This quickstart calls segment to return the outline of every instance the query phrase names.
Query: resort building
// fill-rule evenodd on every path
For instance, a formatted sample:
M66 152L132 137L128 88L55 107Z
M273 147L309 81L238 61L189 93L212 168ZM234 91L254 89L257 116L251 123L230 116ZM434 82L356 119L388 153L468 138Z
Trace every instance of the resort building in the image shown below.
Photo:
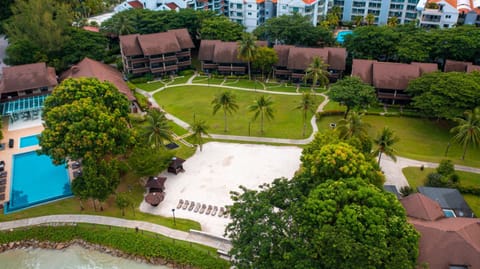
M274 76L281 79L291 79L295 81L302 80L305 75L305 71L312 62L315 57L319 57L328 65L327 69L329 73L329 79L333 82L342 77L346 67L346 63L347 53L345 48L335 48L331 47L321 48L303 48L287 45L275 45L274 48L277 53L279 59L274 68Z
M191 66L191 49L195 47L187 29L182 29L170 30L167 32L142 35L138 34L120 36L120 47L125 74L136 75L152 74L158 76L175 73L179 70L187 68Z
M316 25L318 21L319 9L318 0L278 0L276 4L276 12L277 16L288 15L295 13L297 13L301 15L310 17L313 25Z
M43 107L44 99L52 92L54 87L58 84L55 69L47 66L46 63L34 63L3 68L3 75L0 81L0 107L2 116L9 116L12 122L24 117L38 117L39 110Z
M69 78L96 78L102 81L107 81L113 84L119 91L121 93L126 96L131 103L131 112L138 112L138 106L136 102L136 99L132 92L129 88L124 79L122 74L115 68L87 57L75 65L71 67L60 76L60 81Z
M228 16L232 21L236 22L245 26L247 32L251 32L258 26L264 23L268 19L275 15L274 4L272 1L262 0L230 0L228 8Z
M480 72L480 66L478 65L473 65L472 63L468 62L456 61L450 60L446 60L445 63L444 68L444 72L465 72L469 73L475 71L476 71Z
M201 62L201 67L203 71L208 73L213 72L217 72L221 74L241 75L247 73L247 63L238 57L238 42L224 42L217 40L202 40L200 45L198 58ZM267 42L263 41L256 41L257 46L267 46Z
M459 269L480 268L480 220L476 218L448 217L436 201L420 193L415 193L404 198L400 201L406 210L408 220L420 234L418 264L428 264L428 268L442 268Z
M113 10L117 13L126 10L134 8L139 9L147 9L157 11L166 11L173 10L177 11L180 9L190 8L196 10L209 10L214 11L220 14L226 14L226 9L227 1L223 0L151 0L129 1L127 0L116 6Z
M472 25L480 25L480 0L472 0L474 1L466 0L420 0L417 5L418 15L419 13L418 19L419 17L418 26L426 28L450 28L455 26L459 22Z
M410 80L417 78L426 73L438 71L438 67L437 64L429 63L417 63L413 62L410 64L384 62L380 62L373 60L368 60L354 59L352 66L352 76L358 76L366 83L375 87L378 99L382 102L393 104L403 104L409 102L411 98L405 91Z
M364 18L369 14L373 14L375 18L374 23L380 25L387 24L388 18L395 17L398 19L398 23L402 24L411 22L416 20L417 16L417 4L418 0L334 0L333 5L341 8L342 12L342 21L354 21L356 16Z

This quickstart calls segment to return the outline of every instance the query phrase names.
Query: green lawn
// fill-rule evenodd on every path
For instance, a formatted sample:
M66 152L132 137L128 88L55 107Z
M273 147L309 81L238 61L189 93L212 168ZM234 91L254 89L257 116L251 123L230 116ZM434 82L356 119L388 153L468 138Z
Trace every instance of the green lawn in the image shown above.
M159 104L168 112L191 124L194 119L201 119L206 120L210 128L210 133L224 134L224 123L223 112L219 111L214 117L212 114L212 107L211 102L215 95L223 89L204 86L181 86L179 87L170 88L156 94L154 97ZM294 109L300 101L301 96L270 95L274 101L275 117L273 121L269 121L265 120L265 132L263 136L270 137L301 139L303 123L302 118L302 113L298 110ZM225 134L249 136L249 123L250 121L250 136L262 136L260 132L260 118L251 123L253 113L248 111L248 106L253 103L254 99L263 94L252 92L238 91L234 91L237 98L239 109L236 113L228 116L229 131ZM312 131L310 124L307 124L307 137ZM317 100L319 104L324 99L319 96Z
M402 171L407 179L410 186L415 189L420 186L423 186L425 179L429 173L435 172L435 168L425 168L423 171L418 168L420 167L405 167ZM480 174L472 173L461 171L456 171L460 178L460 184L466 186L480 186ZM480 197L478 196L467 194L463 194L464 198L477 216L480 216Z
M165 86L165 83L162 81L154 81L156 82L144 83L135 84L136 87L142 89L142 90L150 92L156 90Z
M395 116L396 117L376 116L365 116L364 120L372 126L369 133L372 138L385 126L387 126L395 131L400 140L395 147L399 156L420 160L434 162L439 162L443 159L451 159L454 163L459 164L476 167L480 167L480 148L469 147L464 161L461 160L462 150L460 146L456 144L452 144L449 149L448 156L444 156L446 148L451 137L449 130L452 126L450 124L427 119ZM322 116L317 123L321 131L329 128L329 123L336 122L342 118L341 116Z

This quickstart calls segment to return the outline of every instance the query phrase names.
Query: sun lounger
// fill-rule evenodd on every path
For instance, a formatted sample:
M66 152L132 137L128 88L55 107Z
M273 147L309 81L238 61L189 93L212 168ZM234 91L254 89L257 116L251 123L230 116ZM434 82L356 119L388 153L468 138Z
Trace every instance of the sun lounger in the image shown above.
M201 206L201 204L200 203L196 203L196 205L194 211L196 214L198 212Z
M0 194L0 201L5 200L5 194Z
M206 208L206 206L204 203L200 209L199 213L202 214L203 214Z
M5 185L6 183L6 178L1 178L0 181L0 185Z
M184 202L183 199L180 199L178 205L177 204L177 209L180 209L183 205Z
M6 177L7 175L7 171L1 171L0 174L0 178Z
M228 206L225 210L223 217L226 218L228 218L229 212Z
M77 161L73 161L71 165L72 169L76 169L80 168L81 164Z
M192 211L193 207L194 209L195 204L196 203L192 201L189 207L188 206L188 211Z
M187 200L185 200L185 202L182 208L183 209L185 210L185 208L186 210L189 204L189 201Z
M218 217L222 217L223 216L225 211L223 210L225 210L224 207L220 207L219 214L218 212Z
M206 212L206 215L209 215L213 208L211 205L209 205Z
M5 185L1 185L0 188L0 193L4 193L6 188Z
M214 205L213 210L211 214L213 216L215 216L218 210L218 208L219 207L215 206Z

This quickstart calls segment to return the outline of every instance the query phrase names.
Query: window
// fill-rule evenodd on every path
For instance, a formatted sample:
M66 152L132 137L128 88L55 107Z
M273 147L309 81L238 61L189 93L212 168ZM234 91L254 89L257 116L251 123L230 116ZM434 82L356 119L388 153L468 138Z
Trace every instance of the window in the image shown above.
M242 4L238 4L236 5L237 9L241 9L242 8Z
M369 8L381 8L381 3L377 3L371 2L369 4Z
M248 12L247 15L250 16L253 14L250 12Z
M241 17L242 15L243 17L243 13L241 12L237 12L236 15Z
M249 3L248 8L251 8L253 6L250 4Z
M407 5L407 10L413 11L416 10L416 6L414 5Z
M447 19L451 19L451 15L446 15L445 18Z
M294 12L298 12L299 10L299 8L297 7L293 7L292 10Z
M283 4L282 9L286 10L284 9L288 8L284 5Z
M390 9L403 9L403 5L401 4L391 4L390 7Z

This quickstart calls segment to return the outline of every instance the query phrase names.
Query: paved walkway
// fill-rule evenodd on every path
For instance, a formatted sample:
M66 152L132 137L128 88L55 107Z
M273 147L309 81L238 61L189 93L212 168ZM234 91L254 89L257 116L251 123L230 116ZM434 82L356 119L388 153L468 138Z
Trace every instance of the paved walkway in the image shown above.
M125 227L133 229L137 227L141 230L147 231L163 235L174 239L192 242L212 247L223 252L227 252L231 249L231 245L227 239L214 237L210 235L206 235L201 232L185 232L168 228L167 227L143 221L129 220L118 218L93 215L51 215L39 217L5 222L0 222L0 230L8 230L16 228L30 226L53 223L84 223L106 225L120 227Z

